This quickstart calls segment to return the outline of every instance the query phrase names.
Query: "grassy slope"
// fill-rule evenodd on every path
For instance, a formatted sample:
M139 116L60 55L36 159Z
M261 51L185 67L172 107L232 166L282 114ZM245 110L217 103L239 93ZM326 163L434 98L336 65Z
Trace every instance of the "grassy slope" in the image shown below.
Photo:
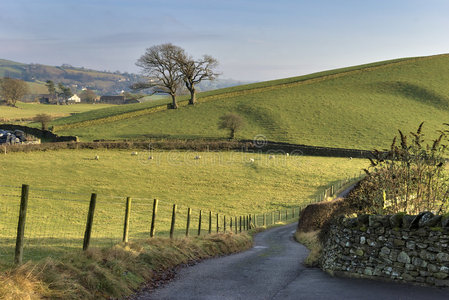
M98 196L92 245L111 245L121 239L125 196L133 197L131 219L130 240L148 236L153 197L159 199L157 232L165 237L169 228L172 203L178 204L178 222L176 234L183 235L187 208L192 207L192 234L196 226L199 209L227 215L232 216L290 208L315 199L319 190L329 183L354 174L367 165L366 161L353 159L287 156L278 156L274 159L268 159L268 155L232 152L214 153L201 153L202 160L194 160L195 152L153 152L154 160L147 161L148 152L131 157L131 151L93 150L76 151L65 150L44 152L16 153L0 156L0 215L3 221L0 225L0 244L0 261L11 261L17 218L19 188L12 189L4 186L20 186L23 182L31 185L29 209L27 219L27 242L24 258L42 258L49 254L58 255L68 249L80 249L90 194L95 191ZM207 230L207 216L202 227ZM249 157L256 159L254 164L249 163ZM101 160L92 160L97 153ZM61 192L46 192L50 188ZM25 174L14 170L26 170Z
M303 76L294 77L283 79L262 82L237 86L204 92L198 94L198 99L208 100L211 98L218 98L227 97L235 93L240 94L252 93L261 89L270 89L274 87L279 87L290 84L294 84L313 79L317 79L328 76L331 76L364 68L377 67L409 59L397 59L356 66L315 73ZM110 108L95 112L95 114L91 113L87 113L74 117L65 118L53 121L55 125L70 124L89 120L93 120L112 116L124 113L136 111L163 105L164 107L167 103L171 103L171 99L167 97L163 101L151 103L131 105L119 108ZM188 101L187 96L178 96L178 102L182 103Z
M118 115L124 113L136 111L161 105L165 105L169 102L166 97L153 100L142 103L123 105L117 105L110 107L88 112L81 114L64 118L58 119L51 123L54 125L68 124L80 122L88 120L98 119L111 116Z
M392 64L384 62L361 67L355 67L338 71L325 72L326 78L320 78L323 74L305 76L314 79L298 83L302 77L224 89L231 94L216 96L224 90L205 93L201 96L213 96L217 99L201 103L195 107L185 107L175 111L165 111L111 123L63 131L64 134L75 134L86 140L98 138L112 139L131 138L144 138L150 136L166 136L186 138L199 137L225 137L226 133L217 129L218 118L229 111L238 113L244 116L248 124L244 130L238 134L238 138L251 138L257 134L264 134L271 140L327 146L370 148L375 147L387 147L398 128L408 131L414 129L422 121L426 121L427 132L431 133L440 128L441 123L446 122L449 106L449 54L423 58L399 60ZM254 87L263 88L260 93Z
M77 114L82 113L88 111L93 111L104 108L113 106L115 105L102 104L98 104L94 105L90 104L59 105L49 105L33 103L29 103L17 102L17 108L5 106L0 106L0 120L8 120L29 119L33 117L37 114L45 113L51 115L56 118L56 117L60 117L67 116L71 114Z

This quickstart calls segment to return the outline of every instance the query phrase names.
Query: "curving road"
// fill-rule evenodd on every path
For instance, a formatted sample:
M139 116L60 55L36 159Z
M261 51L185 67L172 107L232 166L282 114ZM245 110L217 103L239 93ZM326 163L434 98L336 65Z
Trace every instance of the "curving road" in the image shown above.
M449 290L367 280L357 279L335 278L328 275L317 268L306 268L301 262L307 257L308 249L294 241L292 237L297 224L291 224L285 226L271 229L256 235L253 248L245 252L229 256L205 261L194 266L182 269L173 281L153 291L143 291L134 299L301 299L364 299L449 299Z

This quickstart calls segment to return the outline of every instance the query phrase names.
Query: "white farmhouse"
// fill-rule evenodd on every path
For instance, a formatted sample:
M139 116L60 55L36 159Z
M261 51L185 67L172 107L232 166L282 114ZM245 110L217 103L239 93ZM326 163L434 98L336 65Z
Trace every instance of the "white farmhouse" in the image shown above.
M68 102L76 103L80 103L81 101L80 97L75 94L73 96L68 99Z

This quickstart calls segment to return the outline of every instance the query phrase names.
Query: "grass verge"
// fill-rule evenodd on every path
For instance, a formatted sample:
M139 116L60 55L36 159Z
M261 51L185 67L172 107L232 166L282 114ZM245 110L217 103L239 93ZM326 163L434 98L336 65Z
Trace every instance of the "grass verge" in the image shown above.
M248 233L236 234L228 233L226 234L216 234L198 237L170 239L165 238L137 241L126 244L119 244L110 248L99 249L93 248L85 252L72 253L59 259L48 258L37 262L29 262L17 268L9 270L0 276L0 299L39 299L43 298L64 299L97 299L120 298L130 295L145 283L155 281L174 267L212 257L230 254L248 249L252 244L252 238Z
M303 232L297 231L295 234L295 240L307 247L310 251L309 255L308 256L304 262L306 266L313 267L318 266L318 262L322 248L322 246L318 238L319 230L315 231L307 232Z

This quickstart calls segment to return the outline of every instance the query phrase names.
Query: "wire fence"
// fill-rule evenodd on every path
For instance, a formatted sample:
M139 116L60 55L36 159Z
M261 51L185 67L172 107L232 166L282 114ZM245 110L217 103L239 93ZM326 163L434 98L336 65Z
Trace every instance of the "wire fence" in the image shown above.
M257 227L268 226L281 222L297 219L302 209L311 203L323 200L334 195L337 191L361 176L353 176L334 183L319 193L315 199L280 210L258 213L247 212L226 215L218 212L180 205L148 198L133 198L96 195L95 208L92 212L93 219L86 246L107 247L123 242L154 237L170 237L193 236L219 232L230 232L237 233ZM91 195L79 193L29 187L27 194L26 218L23 222L24 226L23 243L19 246L20 234L20 213L23 203L23 186L14 186L0 185L0 263L5 265L30 260L38 260L48 256L55 257L61 256L70 251L82 249L86 242L86 233L89 229L88 220L92 199Z

